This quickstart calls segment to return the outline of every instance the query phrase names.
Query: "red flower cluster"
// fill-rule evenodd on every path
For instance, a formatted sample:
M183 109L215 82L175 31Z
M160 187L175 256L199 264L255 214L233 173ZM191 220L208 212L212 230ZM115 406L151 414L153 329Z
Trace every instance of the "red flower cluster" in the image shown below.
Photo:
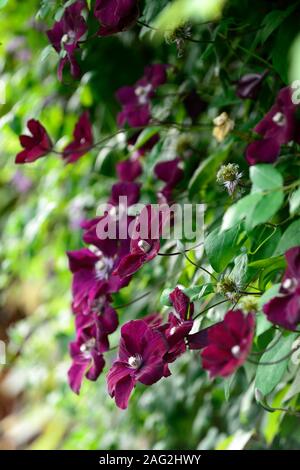
M48 154L52 149L52 144L49 136L46 130L37 120L32 119L28 121L27 126L32 136L22 135L19 137L20 143L24 150L18 153L16 157L15 163L20 164L33 162L38 159Z
M168 377L171 373L168 366L187 350L188 344L191 349L204 349L201 353L203 368L209 371L212 378L218 375L225 377L231 374L244 363L252 345L255 324L253 314L244 315L240 310L227 312L223 321L207 329L190 335L194 322L193 318L194 306L186 295L177 287L169 296L175 311L170 313L167 322L163 324L162 317L158 314L154 314L141 320L130 321L122 327L119 353L108 374L107 378L109 394L115 399L117 406L123 409L127 408L130 395L135 385L139 382L145 385L151 385L164 377Z
M79 49L79 43L82 38L87 32L87 25L83 15L84 11L87 11L87 5L85 0L79 0L74 3L65 9L64 13L60 21L57 21L51 29L47 31L47 36L54 48L59 54L61 58L60 58L58 70L58 77L61 82L62 79L63 71L68 62L70 65L71 73L74 78L80 78L80 69L76 59L76 53Z
M138 202L140 193L139 183L120 182L113 185L106 212L103 216L81 223L84 230L83 240L90 245L92 245L92 249L84 248L68 253L70 270L73 274L73 282L72 286L73 298L72 308L75 315L76 341L70 344L70 352L73 362L69 372L69 381L71 388L78 394L84 374L89 380L96 380L103 368L105 363L103 355L109 348L108 335L114 332L118 325L117 315L114 309L110 306L112 293L116 293L130 282L130 277L122 277L115 272L123 258L129 253L130 241L128 237L120 239L118 235L121 229L127 233L129 225L134 219L126 214L116 219L117 231L115 238L106 238L106 229L111 219L115 219L117 214L123 210L119 203L122 196L127 198L127 204L131 205Z
M170 295L170 299L176 312L169 314L168 322L163 325L162 318L159 314L151 315L141 320L130 321L123 326L121 330L121 338L119 348L119 353L110 370L107 377L109 394L114 397L117 405L123 409L127 408L130 395L137 382L147 385L152 385L163 377L166 377L170 375L168 364L172 362L186 350L185 339L188 335L193 325L192 317L193 311L193 304L189 302L188 297L177 287Z
M296 119L297 106L292 101L292 91L290 87L286 87L280 90L275 103L266 115L255 127L254 131L262 137L261 139L249 144L246 150L246 159L251 166L260 163L272 163L276 161L280 152L281 146L288 143L293 140L298 141L298 136L299 124Z
M168 66L163 64L156 64L145 67L144 76L140 79L132 86L124 86L117 91L116 96L122 106L122 110L118 115L118 125L122 126L127 122L130 127L145 127L150 122L151 116L151 100L154 96L157 88L166 82L167 78L167 70Z
M286 329L294 331L300 322L300 247L295 247L290 249L284 254L287 262L287 268L282 281L278 296L277 296L264 305L263 309L269 321Z
M94 14L100 23L100 28L98 34L101 36L106 36L127 30L129 28L135 23L139 15L138 0L96 0L94 11Z
M28 121L27 126L32 136L24 135L19 136L20 142L24 150L17 154L15 162L18 164L31 163L40 158L45 156L53 151L53 146L50 138L46 130L39 121L32 119ZM89 118L88 112L84 112L76 123L73 134L73 141L64 148L62 152L62 158L67 163L74 163L91 149L93 145L92 127Z
M64 68L69 62L71 74L74 78L79 78L81 73L77 60L76 55L80 50L80 43L86 35L88 31L86 17L88 14L88 8L86 0L78 0L65 9L61 20L55 22L52 28L47 31L48 38L54 48L60 57L58 72L58 78L62 82ZM131 27L136 21L139 15L138 0L96 0L94 8L94 15L100 23L100 28L98 32L99 36L108 36L125 30Z
M245 362L252 345L255 324L254 317L251 313L245 316L241 310L234 311L230 310L226 315L223 322L213 326L208 331L208 343L201 353L203 368L209 371L211 377L219 376L226 377L230 375L240 366Z

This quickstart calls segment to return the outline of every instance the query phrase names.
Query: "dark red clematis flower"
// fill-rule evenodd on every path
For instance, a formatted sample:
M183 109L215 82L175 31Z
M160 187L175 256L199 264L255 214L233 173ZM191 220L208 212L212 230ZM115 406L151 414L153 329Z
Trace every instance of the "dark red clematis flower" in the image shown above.
M111 195L109 202L112 206L117 207L120 203L122 197L126 197L127 202L127 206L129 207L137 203L140 197L140 184L132 182L118 182L113 185Z
M160 137L159 133L155 133L147 142L140 147L134 151L131 157L133 160L137 160L141 157L145 156L145 154L149 152L156 144L159 141ZM139 131L129 138L127 143L128 143L129 150L131 151L131 147L135 145L141 132L142 131Z
M300 247L295 247L288 250L285 254L287 264L287 268L284 276L282 282L278 296L270 300L263 308L264 313L266 314L269 321L284 328L292 331L297 329L297 326L300 322Z
M134 86L126 86L119 89L115 95L122 106L122 110L118 115L118 125L122 126L127 122L132 127L144 127L150 122L151 116L151 109L150 104L157 88L166 82L167 78L167 70L168 66L163 64L155 64L145 68L144 75Z
M161 328L167 340L169 346L168 351L165 357L166 362L170 363L176 360L179 355L183 354L186 350L186 345L185 338L187 338L193 326L194 321L193 320L194 305L184 293L182 290L177 287L173 291L169 296L171 302L172 302L175 312L169 314L168 323Z
M89 313L96 299L101 296L111 293L116 292L126 285L127 285L130 279L123 279L113 272L119 261L117 256L111 257L107 257L100 251L93 252L87 248L83 248L79 250L67 252L70 269L73 274L72 290L73 294L73 308L75 312L80 311L85 314Z
M154 172L157 177L158 178L166 183L168 187L172 189L182 180L184 173L181 167L182 161L178 156L177 158L157 163L154 169Z
M75 341L70 343L70 353L72 360L72 364L68 372L68 377L70 388L77 394L79 394L83 379L85 376L88 380L95 381L99 377L105 365L105 361L103 356L103 352L97 341L97 333L94 325L91 327L79 330Z
M187 340L188 346L190 350L200 350L207 346L208 346L209 342L208 333L211 327L207 327L207 328L201 330L196 333L190 334L188 335Z
M252 345L255 324L254 315L251 313L244 315L242 311L238 310L234 311L232 310L227 312L223 321L211 327L208 332L208 346L201 352L203 368L209 371L211 378L218 376L226 377L230 375L239 367L244 363Z
M160 238L163 226L167 221L168 213L166 216L164 212L149 205L144 207L140 214L136 219L133 232L131 235L130 253L121 260L114 273L122 277L126 277L131 275L139 269L146 263L150 261L158 254L160 247Z
M116 166L117 175L122 182L132 182L138 178L142 173L142 166L138 159L134 158L129 158L129 159L119 162Z
M46 155L50 152L52 148L52 144L49 136L46 130L39 121L32 119L28 121L27 126L29 130L32 135L21 135L19 138L21 144L24 150L18 153L15 160L16 164L30 163Z
M254 165L258 163L274 163L277 159L279 155L281 146L278 141L272 138L265 138L267 139L258 140L248 145L246 152L246 156L247 160L250 165Z
M108 336L116 330L118 326L118 319L117 312L111 307L110 303L112 299L109 295L101 295L94 300L90 307L89 311L73 310L73 312L76 316L75 324L76 326L76 331L87 329L95 326L94 330L98 345L102 352L107 351L109 348Z
M107 207L105 215L93 219L88 221L84 221L81 226L85 231L83 237L85 243L94 245L103 252L105 256L112 257L116 255L122 257L128 254L130 249L130 240L128 232L129 225L133 222L134 217L127 214L127 208L138 202L140 195L140 185L133 182L120 182L113 185L111 195ZM115 228L115 232L110 235L108 234L110 223ZM126 198L125 202L121 198Z
M185 173L181 167L182 163L181 159L179 157L175 158L176 159L160 162L154 167L154 172L158 179L162 180L166 183L159 193L159 199L161 203L166 203L170 204L174 201L172 195L174 189L183 178Z
M72 163L76 162L79 158L89 151L93 143L92 127L89 118L88 112L84 112L80 117L75 126L73 134L73 141L64 148L63 153L63 158L66 163Z
M76 51L79 49L79 41L84 36L87 31L87 25L82 13L87 7L85 0L79 0L74 3L65 9L62 19L54 24L53 28L47 31L47 35L54 48L61 56L58 69L58 77L61 82L62 79L63 71L66 64L69 62L72 76L75 78L80 78L80 69L75 56Z
M101 36L111 35L129 29L136 21L139 15L138 0L96 0L94 11L95 16L101 24L98 34Z
M154 328L159 328L163 323L163 318L161 314L156 312L154 313L152 313L144 317L143 316L143 321L145 321L149 327Z
M251 73L243 75L236 83L237 87L236 88L236 93L239 98L244 99L250 99L254 100L257 98L262 82L267 75L268 71L264 71L262 74L258 73Z
M275 103L263 119L258 123L254 129L255 132L262 136L262 139L251 143L246 150L246 159L250 165L254 165L258 163L273 163L277 158L279 156L281 145L286 144L295 139L297 130L296 113L297 108L291 100L292 93L290 87L286 87L280 90Z
M195 89L193 89L186 95L183 101L183 103L187 113L191 119L193 123L195 123L202 112L203 113L207 108L207 102L204 101L199 95Z
M125 324L121 330L121 337L118 357L112 366L107 376L108 390L111 397L115 398L116 405L123 410L127 408L130 395L135 385L139 382L145 385L152 385L164 376L165 366L164 357L167 351L168 346L163 334L156 329L152 329L144 320L134 320Z

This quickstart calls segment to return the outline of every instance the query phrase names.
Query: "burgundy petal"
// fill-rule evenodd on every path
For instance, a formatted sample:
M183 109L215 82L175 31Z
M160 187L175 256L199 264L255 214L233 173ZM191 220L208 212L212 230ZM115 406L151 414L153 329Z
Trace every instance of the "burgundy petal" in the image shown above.
M122 409L126 409L128 405L128 401L131 393L135 385L135 382L133 378L129 375L122 379L117 382L114 393L116 403L118 407Z
M280 152L280 145L276 139L270 138L258 140L248 145L246 152L246 158L250 166L251 165L255 165L259 163L271 163L275 162Z

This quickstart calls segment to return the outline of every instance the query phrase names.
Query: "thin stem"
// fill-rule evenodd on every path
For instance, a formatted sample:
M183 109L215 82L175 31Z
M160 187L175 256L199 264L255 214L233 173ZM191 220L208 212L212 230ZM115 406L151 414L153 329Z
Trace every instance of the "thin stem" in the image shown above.
M118 345L117 345L115 346L114 346L108 349L109 350L104 352L107 353L108 353L108 352L116 350L118 347Z
M200 242L200 243L192 247L181 252L177 252L165 253L159 252L158 255L161 256L171 256L180 255L194 250L200 246L203 245L203 242Z
M149 291L145 293L131 301L125 304L120 305L118 306L114 306L113 304L113 308L117 310L117 309L121 309L129 306L137 302L147 296L151 294L152 291Z
M252 292L242 291L238 291L239 294L246 295L260 296L263 294L260 292Z
M293 409L278 407L274 407L276 408L270 407L275 411L279 411L284 412L292 416L300 417L300 412L292 410Z
M185 258L193 265L197 268L202 270L203 271L211 277L217 282L217 278L209 271L205 268L192 261L188 256L184 253Z
M159 29L152 26L140 20L138 20L137 23L138 24L141 26L145 27L154 31L160 31Z
M216 41L212 40L198 40L194 38L192 38L186 35L183 34L179 36L181 37L181 38L187 41L195 43L204 44L214 43ZM171 32L175 30L173 29L167 29L163 30L158 28L156 28L142 21L138 20L137 23L142 26L147 28L153 31L160 32ZM208 23L204 23L202 24L206 24Z
M280 333L273 343L268 347L265 349L264 350L251 352L250 355L258 355L263 354L268 351L269 351L275 347L278 343L282 337L282 335L284 334Z
M249 287L258 291L259 291L260 295L261 294L264 292L262 291L258 288L254 286L250 285L246 286Z
M203 44L211 44L215 42L214 40L198 40L185 35L182 35L182 38L187 41L189 42Z
M287 354L281 358L275 361L265 362L261 362L254 361L249 358L247 358L247 361L253 364L258 365L266 366L271 365L275 365L280 363L291 357L294 353L300 349L300 345L295 348L294 348Z
M172 122L162 121L158 121L152 120L154 121L145 126L141 126L135 127L131 129L123 128L118 130L114 133L107 136L95 143L83 149L87 152L102 145L106 142L120 134L125 133L131 131L135 132L150 128L159 125L167 128L171 128L173 127L183 131L187 130L192 131L196 131L198 132L201 127L208 127L206 126L213 127L209 124L201 124L194 126ZM52 147L47 153L53 153L60 156L65 155L65 156L73 152L73 150L59 151Z
M209 306L200 312L195 316L193 317L195 321L196 318L197 320L197 318L211 309L226 302L228 302L228 299L224 300L224 299L214 304Z
M237 43L236 48L249 55L256 59L258 61L262 63L270 69L271 69L274 71L275 71L274 67L267 61L250 50L249 50L238 44ZM223 40L227 42L229 46L232 50L235 54L236 52L236 51L234 47L230 42L227 37L223 34L219 33L219 35Z
M259 245L259 246L253 251L248 252L252 255L256 254L262 247L265 243L271 239L277 230L277 225L273 227L273 230L271 234L264 240Z

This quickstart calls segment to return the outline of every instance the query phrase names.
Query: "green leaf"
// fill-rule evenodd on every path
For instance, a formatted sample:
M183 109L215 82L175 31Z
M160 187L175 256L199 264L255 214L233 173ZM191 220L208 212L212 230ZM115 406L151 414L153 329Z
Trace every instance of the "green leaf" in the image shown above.
M300 188L299 188L294 192L293 192L290 198L289 204L290 210L290 214L293 215L299 211L300 209Z
M276 263L280 260L283 260L284 262L284 258L282 256L278 256L276 257L268 258L255 261L249 263L248 267L253 268L257 268L257 269L269 267L272 264Z
M150 128L143 129L138 138L134 146L135 151L136 150L140 148L146 144L153 136L159 132L160 128L158 127L148 127Z
M299 368L293 381L287 393L284 398L284 402L288 401L296 395L300 394L300 368Z
M240 221L246 218L250 214L251 214L254 209L256 205L261 199L261 195L257 193L258 194L252 194L248 195L241 199L235 204L230 207L225 213L223 219L221 230L227 230L235 225Z
M224 386L225 400L227 401L230 399L231 391L233 387L234 382L236 377L236 374L232 374L232 375L225 379L224 380Z
M275 254L282 254L284 253L291 248L300 245L300 219L299 219L295 221L286 229L281 238L275 251Z
M266 398L257 387L255 390L255 398L258 404L259 404L267 411L271 413L273 413L275 410L271 407L270 406L267 402Z
M244 282L247 271L248 263L248 257L246 253L242 253L242 254L236 257L234 261L234 267L232 271L231 272L230 277L238 284L242 283Z
M206 21L218 18L220 15L225 0L176 0L167 5L167 6L161 13L156 20L155 25L159 30L170 30L174 29L184 22L191 20L197 20Z
M284 10L273 10L264 17L262 23L263 28L259 31L256 40L256 44L261 43L261 44L265 43L270 36L282 23L295 9L296 5L294 4Z
M279 290L281 284L280 283L276 283L278 284L275 284L262 295L259 300L258 304L261 309L262 309L263 305L266 303L278 294Z
M245 218L245 226L248 232L258 225L266 222L276 213L283 203L284 198L283 191L280 189L283 184L283 179L280 173L270 165L262 164L260 165L252 166L250 170L250 178L252 182L252 186L251 193L240 200L227 210L223 218L222 230L228 229L239 221Z
M265 314L261 313L258 313L256 317L256 336L258 337L270 329L274 326L271 322L269 322Z
M274 193L263 196L261 198L256 204L252 211L247 215L246 220L246 228L249 232L258 225L266 222L272 218L277 212L280 208L284 199L283 191L279 191Z
M272 257L280 239L282 234L280 227L274 227L263 225L255 228L249 235L251 242L251 249L250 253L252 257L253 261L259 261L271 258Z
M184 289L183 290L184 293L189 297L191 302L194 302L199 300L207 295L208 295L214 292L214 289L211 283L207 283L200 286L195 286Z
M290 80L291 82L298 81L299 81L300 73L300 35L298 35L293 44L291 48L290 55L290 67L289 74ZM298 95L299 97L299 92Z
M273 391L278 384L282 378L286 370L289 358L279 361L283 358L291 351L292 345L295 339L296 334L292 333L285 337L282 337L280 341L271 349L263 354L260 361L261 363L270 362L277 362L276 364L268 365L259 365L257 369L256 377L255 382L255 387L265 396Z
M209 182L215 179L217 171L222 163L225 161L228 156L231 146L232 145L228 145L227 147L213 154L204 160L200 165L194 174L190 182L189 187L189 197L193 197L195 194L199 193L201 189L205 188Z
M242 226L238 225L226 231L222 231L218 228L212 231L206 238L204 244L205 251L208 257L210 263L213 268L216 272L222 272L227 266L231 260L232 260L239 250L239 236L241 231L241 227Z
M282 176L279 171L272 166L267 164L258 164L260 165L251 166L250 171L250 178L252 182L252 188L251 193L271 190L281 188L283 184L283 180Z
M256 336L260 336L261 335L270 329L274 325L270 322L269 322L265 314L263 313L259 313L257 314L256 323ZM275 284L262 295L259 300L258 305L260 309L261 310L262 310L264 305L278 294L280 286L279 282L278 284Z
M53 57L56 53L52 45L48 45L43 49L41 54L40 56L40 60L41 62L45 62L45 61L49 60L50 55L53 55Z
M264 269L260 275L259 280L259 288L263 291L264 291L267 285L277 274L279 272L285 268L286 264L285 259L281 257L277 257L279 258L272 258L276 260L271 263Z
M297 14L295 18L292 16L284 21L278 31L272 49L272 62L275 69L277 71L284 83L288 84L288 80L290 61L290 55L289 53L294 40L298 33L299 28L298 27ZM283 53L284 50L287 53Z
M246 226L247 230L251 230L258 225L268 221L278 210L281 206L284 198L283 191L279 190L283 184L283 179L279 171L270 165L263 164L250 167L250 178L252 182L252 187L251 194L261 193L262 195L261 199L257 202L252 212L247 215L246 220ZM267 192L271 191L271 193Z
M160 300L161 305L166 306L171 306L172 304L169 298L169 296L173 289L169 288L165 289L164 289L161 295Z

